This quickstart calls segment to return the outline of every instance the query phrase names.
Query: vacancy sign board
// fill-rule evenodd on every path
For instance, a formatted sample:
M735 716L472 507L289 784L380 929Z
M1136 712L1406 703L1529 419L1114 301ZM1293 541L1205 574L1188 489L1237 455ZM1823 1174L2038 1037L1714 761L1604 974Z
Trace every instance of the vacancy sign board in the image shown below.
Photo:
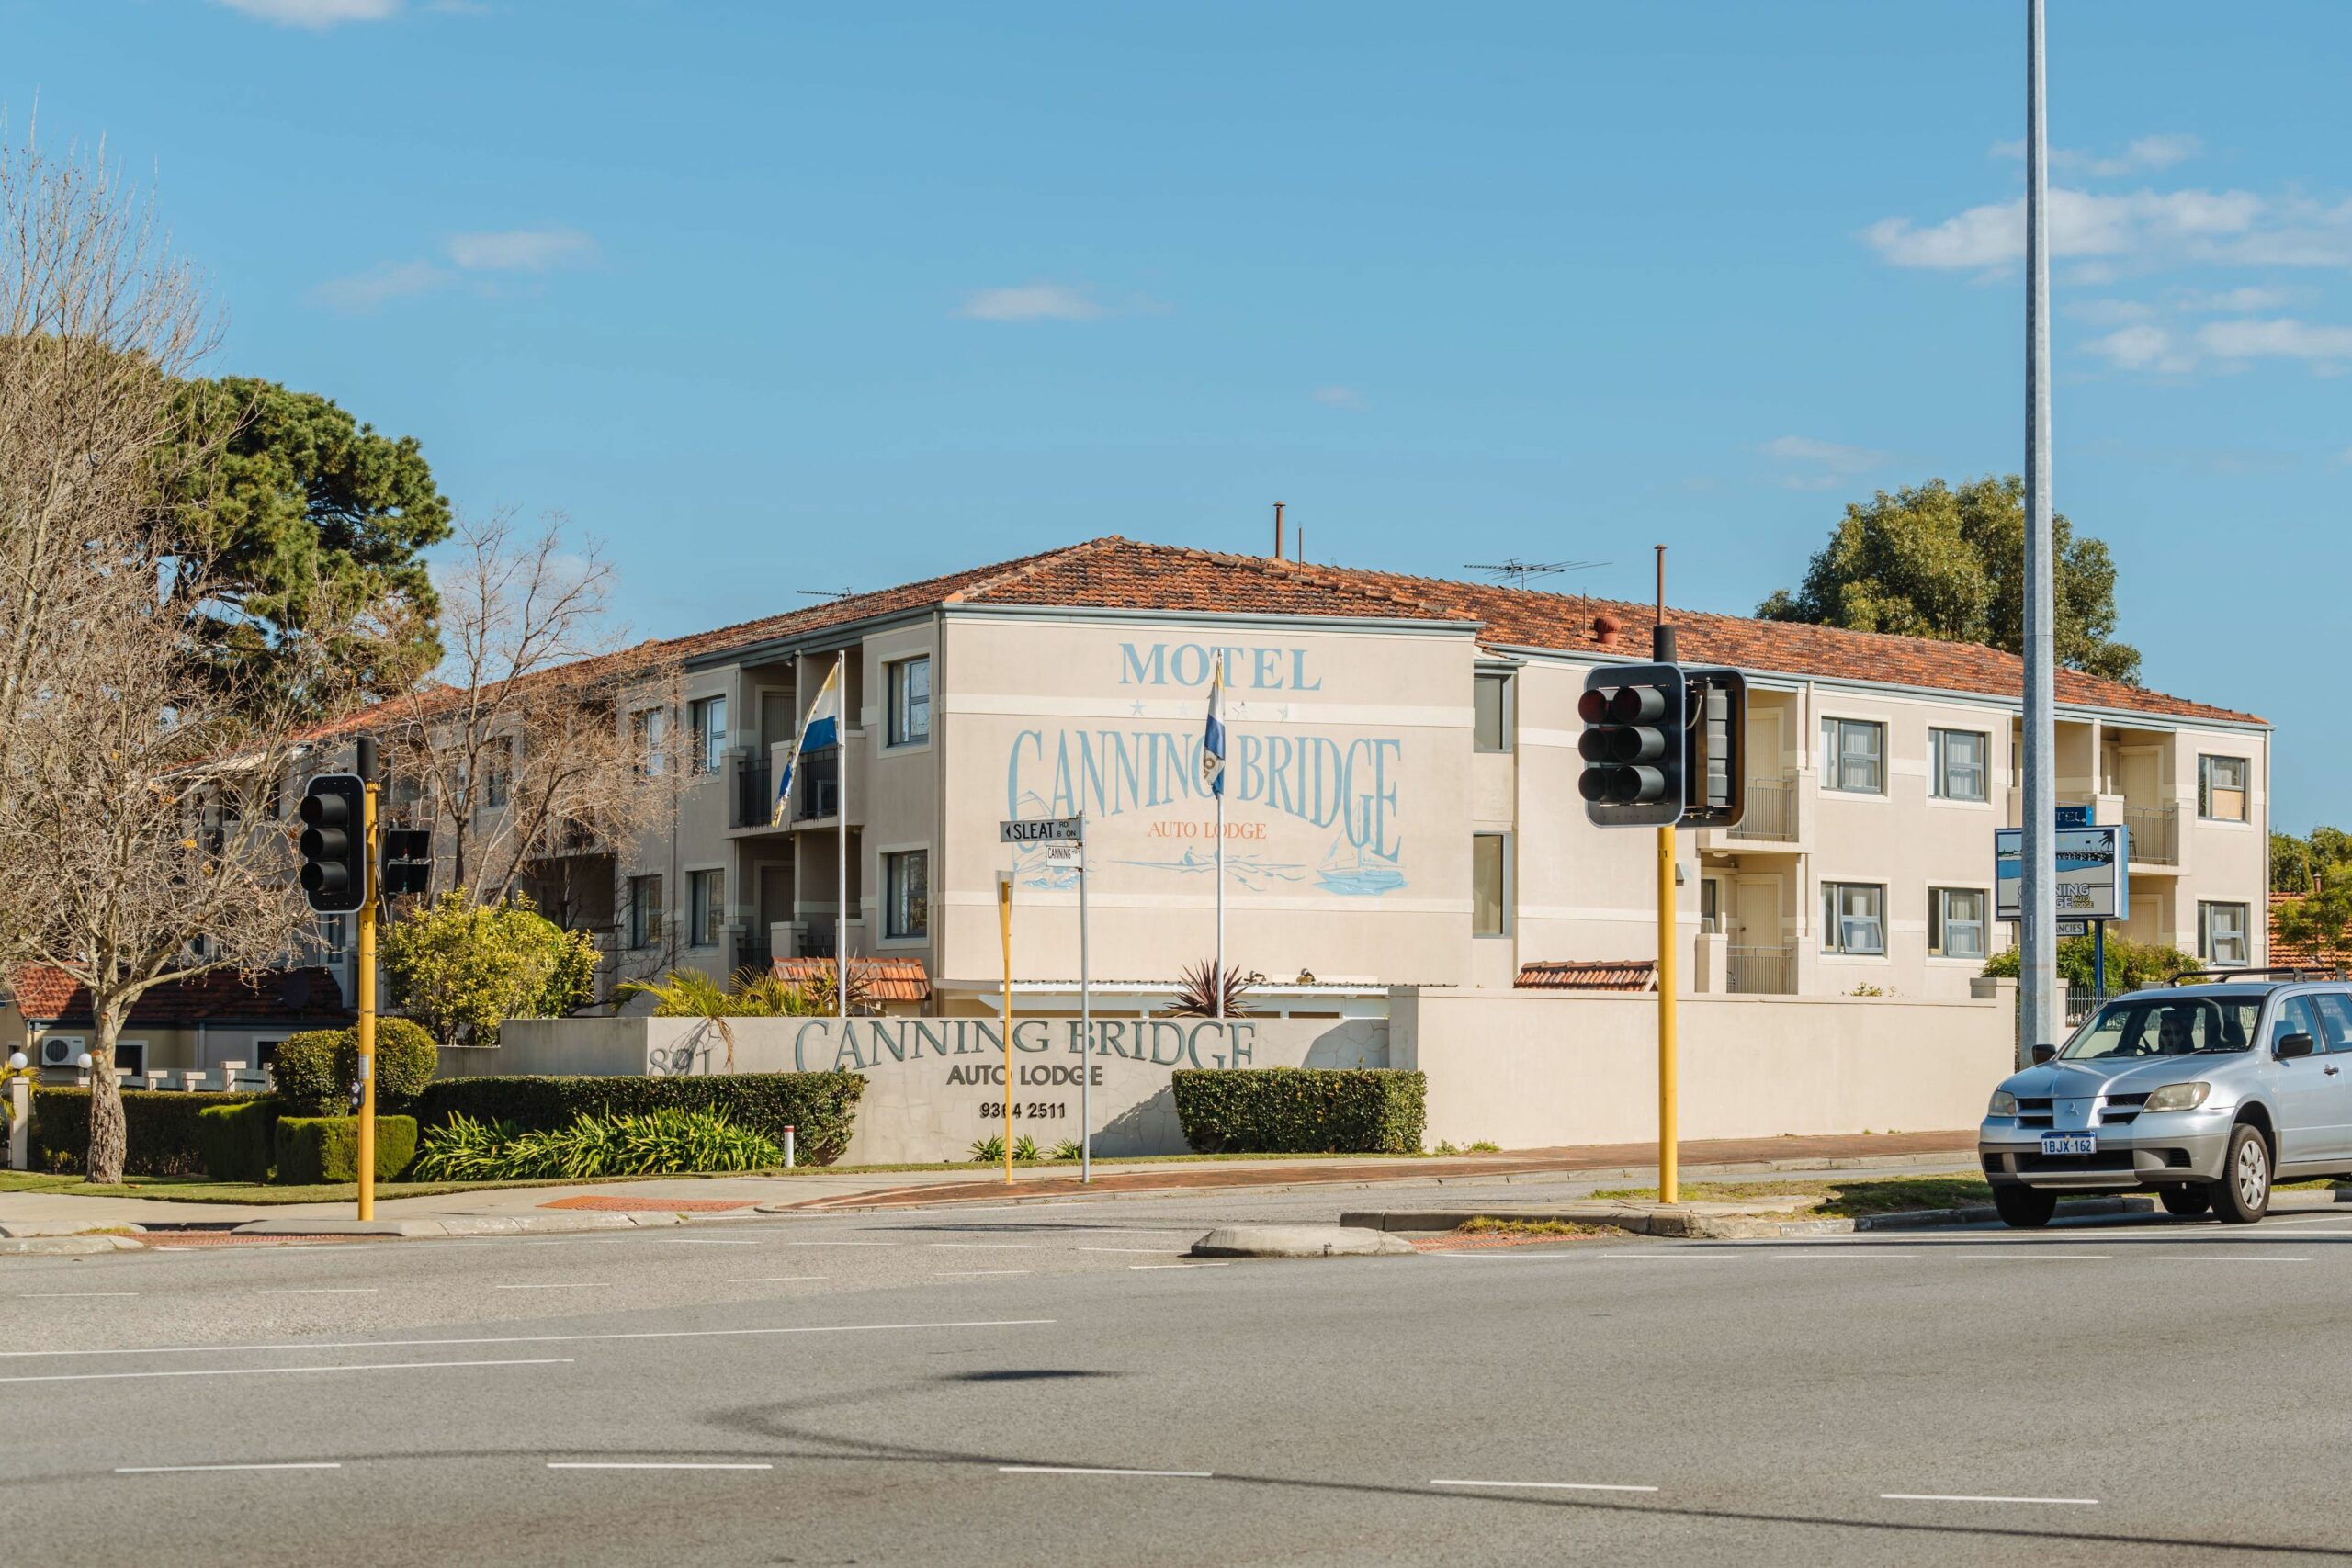
M2055 828L2056 914L2063 920L2097 920L2127 919L2129 910L2127 832L2121 826ZM1996 829L1996 919L2013 921L2018 919L2022 873L2022 829Z

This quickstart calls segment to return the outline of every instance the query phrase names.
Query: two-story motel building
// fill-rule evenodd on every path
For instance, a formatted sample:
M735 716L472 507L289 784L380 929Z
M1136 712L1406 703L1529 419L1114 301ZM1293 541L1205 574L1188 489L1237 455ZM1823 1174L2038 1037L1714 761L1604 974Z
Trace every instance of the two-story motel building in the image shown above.
M835 950L893 962L900 998L944 1013L992 1010L1001 987L995 877L1015 870L1014 990L1023 1010L1059 1010L1075 1002L1077 893L1067 872L998 841L1001 818L1085 815L1096 1005L1115 1010L1154 1010L1214 945L1214 813L1198 769L1207 685L1221 653L1228 682L1227 960L1265 978L1257 1005L1298 1013L1377 1011L1388 984L1509 987L1530 961L1647 959L1656 954L1652 834L1590 827L1578 796L1576 701L1595 665L1648 659L1650 608L1272 558L1213 554L1109 537L711 632L680 642L690 766L674 822L613 864L609 974L688 964L713 973ZM2010 931L1994 918L1994 829L2018 823L2019 660L1980 647L1668 610L1684 660L1738 666L1750 681L1748 815L1738 828L1684 834L1678 929L1684 985L1699 991L1960 997ZM2061 671L2057 770L2061 795L2131 829L2130 917L2120 930L2227 964L2263 963L2269 726L2252 716ZM845 652L847 731L839 750L805 758L779 822L771 787L812 695ZM849 865L846 922L835 889L844 813Z

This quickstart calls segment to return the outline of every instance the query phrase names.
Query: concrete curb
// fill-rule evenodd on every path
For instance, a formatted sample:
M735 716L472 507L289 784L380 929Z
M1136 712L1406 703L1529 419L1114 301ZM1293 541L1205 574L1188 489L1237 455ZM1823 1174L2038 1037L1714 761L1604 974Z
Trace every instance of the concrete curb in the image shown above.
M0 1238L59 1237L97 1234L141 1234L147 1227L124 1222L94 1222L81 1224L58 1222L0 1222Z
M1299 1258L1413 1254L1411 1244L1378 1229L1316 1224L1222 1226L1207 1233L1190 1248L1190 1256L1207 1258Z
M689 1223L686 1215L677 1213L590 1213L553 1214L467 1215L367 1221L285 1217L254 1221L234 1226L232 1234L249 1235L351 1235L405 1238L543 1234L673 1226Z
M143 1241L136 1236L86 1234L0 1239L0 1255L69 1256L141 1250Z
M1897 1213L1857 1218L1784 1221L1690 1212L1672 1212L1597 1203L1553 1205L1540 1210L1439 1210L1341 1213L1340 1225L1391 1232L1438 1234L1453 1231L1473 1218L1559 1222L1609 1227L1640 1235L1683 1239L1758 1239L1948 1227L1988 1222L1998 1218L1991 1205ZM2156 1201L2141 1195L2061 1201L2061 1215L2078 1217L2151 1213Z

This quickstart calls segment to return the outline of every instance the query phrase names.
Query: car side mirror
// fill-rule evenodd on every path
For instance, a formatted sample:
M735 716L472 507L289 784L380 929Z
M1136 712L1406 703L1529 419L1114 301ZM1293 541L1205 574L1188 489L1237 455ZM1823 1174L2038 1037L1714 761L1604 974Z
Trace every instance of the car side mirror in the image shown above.
M2308 1032L2295 1032L2279 1037L2274 1043L2274 1055L2280 1059L2299 1058L2312 1055L2315 1048L2314 1038Z
M2057 1048L2053 1045L2046 1043L2033 1045L2030 1054L2031 1061L2036 1065L2045 1064L2054 1059L2057 1054Z

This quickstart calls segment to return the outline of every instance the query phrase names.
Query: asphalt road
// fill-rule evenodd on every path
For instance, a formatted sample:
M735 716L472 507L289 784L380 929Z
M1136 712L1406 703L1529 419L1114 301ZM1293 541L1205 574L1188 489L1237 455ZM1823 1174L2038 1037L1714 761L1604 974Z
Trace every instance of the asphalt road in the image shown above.
M222 1248L0 1261L11 1331L0 1348L0 1552L22 1563L2150 1563L2352 1559L2352 1517L2337 1504L2352 1363L2352 1214L2280 1217L2251 1230L2160 1221L1783 1243L1578 1242L1538 1249L1331 1261L1189 1264L1179 1254L1209 1223L1240 1217L1329 1220L1332 1198L1296 1193L746 1221L610 1236Z

